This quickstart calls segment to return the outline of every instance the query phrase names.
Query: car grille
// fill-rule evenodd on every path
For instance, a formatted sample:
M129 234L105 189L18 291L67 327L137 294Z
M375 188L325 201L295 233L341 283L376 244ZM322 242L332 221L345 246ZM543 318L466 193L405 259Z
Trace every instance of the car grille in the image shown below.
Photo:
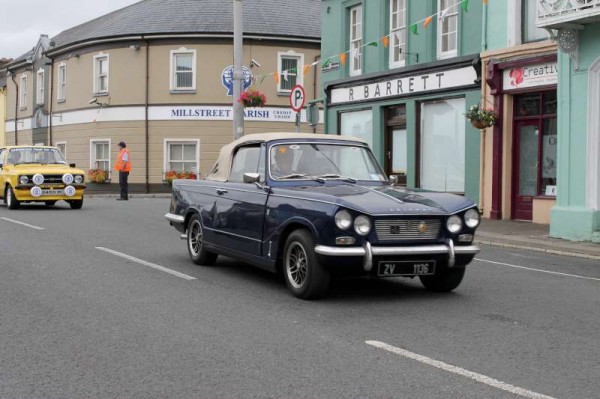
M391 220L375 220L375 229L378 239L381 241L414 240L429 240L436 239L439 235L442 224L442 219L393 219Z
M63 175L62 174L58 175L56 174L52 174L54 175L43 175L44 177L44 184L63 184L62 179ZM27 175L31 182L33 175Z

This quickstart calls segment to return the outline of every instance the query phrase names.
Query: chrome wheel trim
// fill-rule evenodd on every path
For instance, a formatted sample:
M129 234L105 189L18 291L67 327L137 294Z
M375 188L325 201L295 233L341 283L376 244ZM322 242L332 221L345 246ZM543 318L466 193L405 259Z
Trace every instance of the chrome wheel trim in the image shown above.
M12 196L12 190L9 188L7 188L6 193L6 203L8 207L12 206L13 199Z
M295 242L290 245L286 254L286 271L290 284L296 289L300 288L305 284L307 276L307 269L308 261L306 252L303 246L299 242Z
M188 243L190 251L194 257L199 255L201 249L202 243L202 230L201 225L199 220L195 220L189 225Z

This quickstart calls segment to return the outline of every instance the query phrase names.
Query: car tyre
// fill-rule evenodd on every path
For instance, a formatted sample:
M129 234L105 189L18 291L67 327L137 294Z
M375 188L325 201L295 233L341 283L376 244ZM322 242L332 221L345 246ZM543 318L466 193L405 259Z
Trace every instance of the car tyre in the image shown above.
M294 296L303 299L313 299L321 297L327 293L331 278L330 272L324 268L314 250L314 241L311 234L306 230L296 230L289 235L285 244L283 260L283 273L286 284Z
M12 210L20 208L20 201L17 200L14 195L14 192L10 186L7 186L5 192L5 199L7 207Z
M187 230L187 246L190 257L193 262L198 265L207 265L205 266L213 265L219 255L208 251L204 248L202 223L198 214L194 214L191 218Z
M54 206L56 202L57 201L45 201L45 205L49 207Z
M83 199L79 200L73 200L69 201L69 202L71 209L77 209L77 210L82 208L83 203Z
M464 267L452 268L443 267L445 268L439 270L436 274L428 276L418 276L421 282L427 290L435 292L448 292L453 290L459 286L463 279L466 270Z

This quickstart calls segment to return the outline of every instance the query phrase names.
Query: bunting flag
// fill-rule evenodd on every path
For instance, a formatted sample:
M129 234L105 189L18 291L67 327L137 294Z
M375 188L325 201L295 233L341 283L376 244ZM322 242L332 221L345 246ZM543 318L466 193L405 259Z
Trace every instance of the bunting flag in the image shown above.
M432 23L433 18L434 17L430 16L426 18L424 24L423 22L423 27L426 28L427 28L428 25Z
M274 75L274 80L277 86L278 84L279 86L279 75L280 74L276 73Z
M468 12L468 8L469 0L463 0L461 3L461 7L463 11ZM485 4L485 0L484 0L484 2Z
M340 55L339 53L340 62L341 60L342 65L346 65L346 53L342 53Z
M287 83L288 79L288 75L289 71L288 70L283 70L285 71L282 71L283 78Z
M382 39L382 41L384 48L388 48L389 44L389 38L388 36L384 36Z
M409 29L410 29L410 30L413 34L417 35L419 34L418 32L418 28L417 24L412 24Z
M369 43L366 45L374 47L378 47L378 43L377 41L373 41Z
M309 71L311 66L307 64L303 66L303 75L307 75L307 74Z
M325 59L322 65L322 68L326 68L331 62L331 60L332 59L329 58Z

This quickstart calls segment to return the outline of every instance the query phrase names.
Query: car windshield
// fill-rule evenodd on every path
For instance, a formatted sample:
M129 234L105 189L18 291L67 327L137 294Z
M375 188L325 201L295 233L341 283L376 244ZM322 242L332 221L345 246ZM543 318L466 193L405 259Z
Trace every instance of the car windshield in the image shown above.
M313 180L322 181L326 179L339 179L352 182L360 180L375 181L382 181L386 179L373 155L366 147L354 145L347 145L307 143L287 143L278 145L273 145L270 149L269 173L274 180Z
M67 164L67 163L61 152L57 148L31 147L26 148L14 148L9 151L8 162L15 165L22 164Z

